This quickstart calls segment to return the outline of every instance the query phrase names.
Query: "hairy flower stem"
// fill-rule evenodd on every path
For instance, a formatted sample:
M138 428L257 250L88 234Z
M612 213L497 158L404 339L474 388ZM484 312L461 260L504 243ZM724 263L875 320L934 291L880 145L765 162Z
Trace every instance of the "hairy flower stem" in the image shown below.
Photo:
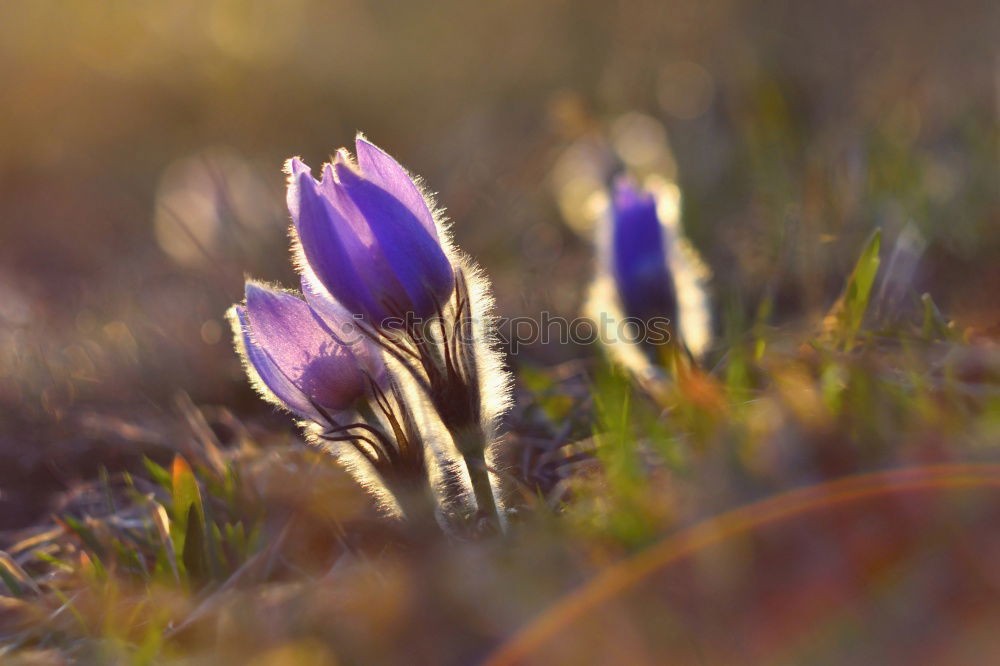
M404 476L395 479L391 474L385 476L386 483L399 505L405 519L409 522L419 526L434 525L437 504L434 499L434 492L427 480L426 472L419 476Z
M484 344L473 333L471 304L465 274L456 268L453 301L450 308L437 305L435 319L410 325L404 330L407 347L417 363L413 366L393 353L395 349L382 345L385 350L397 358L424 388L442 423L448 431L467 468L477 506L477 518L486 520L492 528L499 528L501 523L486 465L485 452L490 439L482 424L482 402L476 357L476 345Z
M422 524L433 522L436 506L426 467L423 445L408 413L393 389L389 389L393 399L373 381L369 381L374 399L392 434L384 437L393 451L392 463L376 468L386 485L397 501L405 517L410 521ZM378 423L379 419L371 405L362 403L358 411L371 423Z
M469 475L478 509L479 515L487 520L491 527L499 527L500 522L486 463L484 455L484 434L481 428L473 425L465 428L453 430L452 433L456 446L463 457Z

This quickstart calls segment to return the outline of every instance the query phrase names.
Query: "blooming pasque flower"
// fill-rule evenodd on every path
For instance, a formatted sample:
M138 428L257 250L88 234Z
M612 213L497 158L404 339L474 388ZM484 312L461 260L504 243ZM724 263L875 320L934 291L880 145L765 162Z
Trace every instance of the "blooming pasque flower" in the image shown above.
M404 317L409 313L418 318L432 317L441 311L454 289L454 270L441 245L434 217L418 186L405 170L390 156L361 137L356 141L357 165L342 148L332 163L324 166L320 183L315 180L306 164L294 157L288 164L289 180L287 199L304 260L307 278L317 280L330 295L351 313L361 315L370 323L377 326L387 325L386 320Z
M656 201L652 195L638 189L625 178L616 182L612 198L612 213L613 217L611 259L613 273L620 301L625 315L647 322L655 317L675 318L677 310L677 293L668 263L668 247L657 212Z
M343 149L323 168L320 182L314 179L308 166L297 158L289 159L287 204L293 219L297 259L305 299L248 281L245 304L234 306L230 314L249 376L265 397L303 417L308 440L329 450L392 513L425 514L411 497L427 496L433 483L441 508L464 519L477 514L494 524L500 521L487 461L496 440L497 420L509 403L509 378L491 341L492 303L487 282L473 262L456 252L416 182L392 157L360 137L356 141L356 160ZM463 460L468 472L468 486L456 472Z
M269 398L306 419L323 422L327 413L348 409L366 393L369 383L365 373L375 371L378 361L366 354L366 348L358 345L350 346L338 339L304 301L288 293L272 289L249 281L246 285L246 303L234 307L234 326L238 331L245 356L248 371Z

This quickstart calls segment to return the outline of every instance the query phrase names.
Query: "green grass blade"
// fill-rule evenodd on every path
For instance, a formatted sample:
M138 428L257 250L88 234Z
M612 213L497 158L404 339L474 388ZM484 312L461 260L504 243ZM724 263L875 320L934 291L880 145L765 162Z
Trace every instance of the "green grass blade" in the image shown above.
M847 280L842 294L825 320L824 325L833 342L847 350L852 349L869 305L872 289L880 264L879 258L881 234L877 229L869 238L852 272Z
M198 485L191 468L184 458L178 455L174 458L171 477L173 520L171 534L176 548L180 553L185 553L185 539L189 533L188 526L188 521L193 509L203 525L204 521L204 511Z

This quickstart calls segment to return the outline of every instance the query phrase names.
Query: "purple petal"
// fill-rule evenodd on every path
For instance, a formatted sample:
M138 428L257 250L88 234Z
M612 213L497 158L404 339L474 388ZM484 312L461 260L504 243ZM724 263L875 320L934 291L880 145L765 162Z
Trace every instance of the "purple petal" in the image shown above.
M665 241L657 214L655 201L651 194L640 191L627 181L623 180L616 183L613 204L614 225L612 234L614 275L623 307L627 316L640 318L647 321L655 317L676 318L677 301L674 283L667 264Z
M300 278L302 291L306 302L312 310L340 343L350 347L358 338L359 334L357 330L358 319L332 296L324 286L307 274L303 274Z
M400 200L374 183L369 181L346 165L335 163L332 168L339 182L336 188L348 196L369 225L381 252L408 297L408 303L396 302L395 306L403 311L409 310L420 317L433 316L452 293L454 276L452 267L438 241Z
M356 148L358 163L364 177L396 198L408 209L434 239L438 239L436 226L426 201L413 179L399 163L387 153L359 136L356 140Z
M304 275L301 280L302 290L308 305L330 330L340 343L348 347L357 359L360 367L370 376L380 383L386 372L380 351L361 328L365 324L346 309L320 285L311 281Z
M263 384L286 408L304 418L315 420L320 416L304 393L297 388L253 339L250 332L250 326L245 306L237 305L235 310L242 340L243 351L250 366L249 371L255 372Z
M311 171L309 167L297 157L293 157L286 162L285 170L289 175L288 187L286 195L286 200L287 206L293 219L297 219L300 213L299 198L299 180L303 173L311 176Z
M289 294L264 288L253 283L247 283L246 289L247 307L252 337L292 384L317 403L332 410L346 409L365 392L365 380L357 361L349 349L338 343L305 302Z
M382 315L383 310L372 292L372 283L379 278L373 271L383 269L382 276L386 275L384 260L379 256L368 231L368 239L354 232L357 222L353 225L323 196L317 191L318 186L309 174L301 173L296 181L294 194L298 215L293 214L296 230L305 258L318 279L342 304L353 312ZM293 197L291 184L288 198Z
M350 256L350 265L364 289L360 295L355 287L342 285L333 281L331 274L316 271L321 282L331 294L355 312L367 316L370 321L377 323L395 315L396 309L409 310L409 296L396 276L395 268L390 264L372 229L369 221L344 189L337 183L333 165L327 163L324 167L322 180L316 189L336 214L333 224L340 239ZM354 172L345 150L340 149L333 164ZM399 304L400 308L395 308L389 304Z
M332 164L325 164L323 168L323 177L317 188L319 192L330 204L346 224L350 231L352 236L356 238L362 246L370 250L374 250L377 243L369 224L361 212L343 189L339 187L334 171L333 164L343 164L344 168L351 169L350 163L340 159L342 151L338 151L337 160Z

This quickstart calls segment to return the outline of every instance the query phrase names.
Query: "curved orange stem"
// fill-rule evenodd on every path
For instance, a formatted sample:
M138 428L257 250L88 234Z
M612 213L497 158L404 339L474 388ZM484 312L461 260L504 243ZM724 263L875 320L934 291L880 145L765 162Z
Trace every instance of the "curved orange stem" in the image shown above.
M588 612L657 571L665 568L691 554L735 536L790 517L857 500L902 491L970 487L1000 487L1000 464L942 464L904 468L852 476L790 491L734 509L677 532L651 547L605 569L595 577L545 610L529 624L520 630L485 660L484 666L505 666L519 663L549 640Z

